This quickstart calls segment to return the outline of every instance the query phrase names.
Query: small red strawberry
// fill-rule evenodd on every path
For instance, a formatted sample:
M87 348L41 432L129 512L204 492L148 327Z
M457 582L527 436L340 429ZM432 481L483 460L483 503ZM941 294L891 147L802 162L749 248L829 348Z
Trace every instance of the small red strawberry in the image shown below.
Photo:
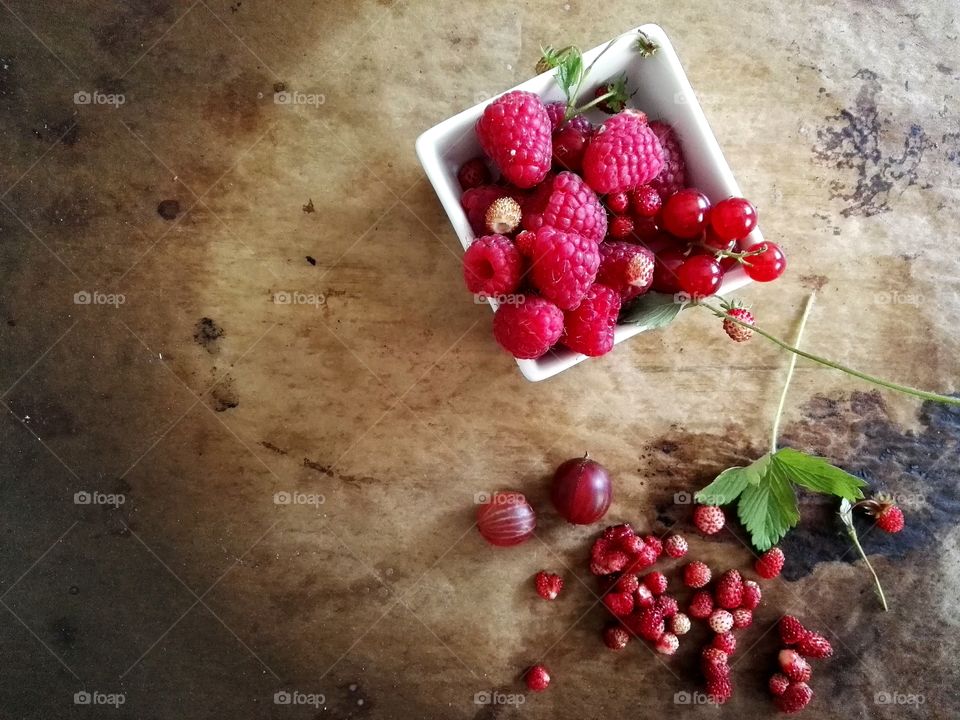
M598 103L596 107L603 112L607 114L614 115L620 112L625 108L630 96L627 91L626 84L627 78L625 72L619 76L610 79L605 83L596 88L594 95L594 99L608 96L602 102Z
M711 576L710 568L704 563L700 561L693 561L684 567L684 581L685 585L691 588L703 588L710 582Z
M780 620L778 624L778 630L782 642L787 645L794 645L800 642L808 632L802 624L796 617L789 615L785 615Z
M710 616L714 608L712 596L708 591L702 590L694 594L688 609L688 613L692 618L701 619L705 619Z
M586 149L583 159L583 176L589 186L601 194L626 191L647 183L658 175L663 166L663 151L654 132L649 128L646 117L642 112L627 109L604 122L596 131Z
M655 597L646 585L640 585L635 592L635 605L641 608L649 608L654 607L656 598Z
M514 239L514 243L521 254L525 257L531 257L533 253L533 248L536 238L536 233L524 230L518 233Z
M659 537L649 534L643 537L644 543L653 550L657 558L659 558L663 551L663 543Z
M784 675L780 673L776 673L769 678L769 688L772 695L777 696L782 695L790 684L790 680Z
M686 540L680 535L672 535L665 540L664 549L667 555L672 558L679 558L684 556L688 550L688 545Z
M630 196L625 191L608 195L605 203L608 209L612 212L619 215L625 214L630 206Z
M642 570L655 564L657 559L656 551L648 545L644 545L633 558L630 567L634 571ZM564 344L580 352L588 353L589 348L583 347L579 345L575 347L569 343L571 334L573 333L573 327L567 326L568 333L564 340ZM596 292L599 287L605 291L610 290L600 285L595 285L591 292ZM589 293L584 302L588 302L591 296Z
M750 329L738 324L734 320L738 321L747 325L755 326L755 317L750 311L742 307L733 307L726 312L728 317L723 320L723 328L727 335L735 342L744 342L749 340L754 332Z
M498 98L487 106L476 124L476 134L482 148L498 167L506 180L520 188L530 188L542 181L550 169L552 156L552 124L546 109L538 96L532 93L523 91L511 91Z
M736 648L736 639L732 632L726 632L715 635L711 644L711 647L718 649L727 654L728 656L733 654Z
M617 592L611 592L602 597L604 604L612 614L618 617L624 617L631 614L634 609L634 602L632 594Z
M636 555L645 549L646 544L643 538L634 534L621 537L618 542L620 549L630 555Z
M804 682L796 682L790 684L781 695L775 698L774 702L778 710L785 713L794 713L799 711L805 707L810 701L813 695L812 689Z
M616 592L631 594L635 593L640 584L636 575L632 574L623 574L617 581L615 585Z
M656 642L655 648L659 653L667 655L673 655L679 647L679 640L676 635L670 632L664 632Z
M782 649L778 656L778 661L782 671L787 677L796 682L805 682L809 680L811 675L811 668L808 662L798 653L794 650L788 649Z
M661 595L666 592L668 585L668 579L662 572L653 571L644 576L643 581L644 583L654 595Z
M723 704L733 696L733 687L729 677L719 677L708 679L706 686L706 692L711 701L717 704Z
M603 633L604 642L609 649L616 650L621 650L627 645L630 639L630 635L628 631L619 624L611 624L606 627Z
M547 689L551 680L550 675L546 667L541 664L537 664L527 670L524 677L527 688L534 692L541 692Z
M710 627L715 633L720 634L728 632L733 628L733 616L729 611L721 609L715 609L708 618L708 623Z
M728 655L724 652L711 646L709 646L702 651L701 658L701 668L707 680L724 678L729 679L731 670L728 664Z
M752 624L753 614L751 610L743 608L738 608L733 611L733 628L740 629L748 627Z
M636 535L629 523L623 523L605 528L601 536L605 540L609 542L619 542Z
M670 619L670 629L675 635L680 636L685 635L691 628L691 622L689 617L685 614L677 612Z
M755 581L749 580L744 582L742 603L741 601L741 607L748 610L754 610L759 606L762 595L759 585Z
M889 505L876 515L876 526L888 533L895 533L899 532L904 528L905 524L904 516L902 511L897 505Z
M809 658L821 659L830 658L833 654L833 648L829 641L822 635L812 632L807 632L796 645L796 650L802 655Z
M742 578L739 572L735 570L728 570L718 580L715 590L715 599L717 604L722 608L730 610L737 608L741 605L743 596L743 583Z
M630 237L634 228L634 222L629 216L623 215L615 215L610 220L608 226L608 233L610 237L621 240Z
M725 516L722 509L716 506L712 506L698 505L694 512L694 523L701 532L707 535L711 535L720 531L725 526Z
M636 622L634 628L638 635L652 642L659 640L665 630L665 625L663 616L659 611L653 608L649 608L641 611L636 617Z
M756 561L754 566L755 570L760 577L764 579L771 579L777 577L780 573L783 567L785 560L783 552L779 548L775 547L765 553Z
M664 594L656 598L654 606L657 610L659 610L664 618L670 618L678 612L679 608L676 599L670 595Z
M535 585L537 593L546 600L554 600L563 588L563 579L557 574L540 571L535 575Z
M652 218L656 216L662 205L662 200L660 194L651 185L642 185L631 192L631 204L634 214L642 218Z

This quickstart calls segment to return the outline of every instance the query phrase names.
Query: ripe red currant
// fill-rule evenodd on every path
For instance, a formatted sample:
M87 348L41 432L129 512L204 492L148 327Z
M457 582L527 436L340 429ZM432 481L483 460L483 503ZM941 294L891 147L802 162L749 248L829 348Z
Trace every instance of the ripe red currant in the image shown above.
M661 223L665 230L678 238L691 239L698 237L705 227L710 204L708 198L701 192L693 188L688 188L677 192L667 199L661 213Z
M728 240L721 237L717 234L712 225L707 225L702 242L705 246L713 250L732 251L736 243L736 240ZM716 209L713 209L710 214L711 220Z
M652 288L656 292L670 294L678 292L680 288L678 281L677 271L686 259L685 255L680 249L669 248L656 255Z
M750 202L743 198L731 197L716 204L710 212L709 223L716 236L722 240L735 241L744 239L756 227L758 218L756 210Z
M626 192L620 192L618 193L614 193L607 196L606 203L610 211L616 214L620 215L626 212L630 203L630 198Z
M714 258L704 255L695 255L685 260L677 270L677 280L681 290L693 297L701 297L713 295L719 289L723 275L720 265Z
M752 245L745 251L749 253L764 250L761 253L744 258L744 268L748 276L752 279L759 282L767 282L775 280L783 274L786 266L785 254L777 244L767 241Z
M643 185L632 191L631 196L632 207L635 214L640 217L649 218L656 216L662 205L662 200L660 195L651 185Z

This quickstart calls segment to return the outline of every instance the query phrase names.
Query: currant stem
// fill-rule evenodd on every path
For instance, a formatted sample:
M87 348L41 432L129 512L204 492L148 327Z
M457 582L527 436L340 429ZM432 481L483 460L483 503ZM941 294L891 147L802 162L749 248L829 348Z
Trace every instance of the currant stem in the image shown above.
M771 453L776 453L780 423L788 391L794 372L798 357L798 354L791 354L785 380L780 397L772 428ZM813 292L808 298L798 327L794 342L796 346L800 345L805 326L810 315L817 293Z
M889 611L888 605L878 576L870 562L865 552L860 543L855 529L852 523L846 527L848 534L872 575L874 579L875 583L884 611Z

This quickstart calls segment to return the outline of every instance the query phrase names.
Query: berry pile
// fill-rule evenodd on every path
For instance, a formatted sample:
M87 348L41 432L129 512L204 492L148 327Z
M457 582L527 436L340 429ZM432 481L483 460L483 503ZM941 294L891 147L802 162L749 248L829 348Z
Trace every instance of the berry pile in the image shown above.
M806 658L825 659L832 656L833 650L829 641L821 635L806 629L796 617L784 615L779 622L778 628L781 641L785 647L779 651L778 657L779 671L769 678L769 689L774 698L774 703L778 710L787 713L794 713L804 708L811 700L813 692L808 683L811 678L812 669Z
M470 159L458 170L463 206L477 237L464 256L464 280L471 293L499 302L493 333L499 344L519 359L539 358L558 344L588 356L599 356L613 349L615 324L624 304L649 291L701 298L716 294L727 271L740 264L752 279L767 282L780 276L786 267L782 250L772 242L749 244L748 237L757 224L757 210L744 198L727 198L713 205L702 192L687 185L686 165L678 137L669 124L650 122L642 111L628 107L627 77L617 77L595 88L596 108L612 116L596 126L576 108L563 102L544 104L538 96L524 91L510 91L489 104L476 124L476 135L486 156ZM728 319L723 327L734 340L748 340L751 330ZM754 323L748 310L730 308L729 316L747 324Z

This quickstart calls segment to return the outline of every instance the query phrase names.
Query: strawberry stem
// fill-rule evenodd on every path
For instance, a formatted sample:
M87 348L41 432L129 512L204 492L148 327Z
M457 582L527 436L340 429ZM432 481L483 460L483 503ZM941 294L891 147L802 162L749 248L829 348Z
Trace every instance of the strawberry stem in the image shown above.
M852 541L873 577L884 611L889 611L888 605L878 576L870 562L866 554L859 541L858 536L852 523L847 526L847 531Z
M781 418L790 384L794 373L798 355L791 354L785 381L783 386L773 424L772 429L771 453L776 453L777 449L779 430ZM814 291L808 298L799 324L794 342L796 346L799 346L808 319L816 297L816 293Z
M569 106L565 115L565 119L568 120L587 111L591 108L609 99L617 94L615 91L611 91L600 96L580 108Z

